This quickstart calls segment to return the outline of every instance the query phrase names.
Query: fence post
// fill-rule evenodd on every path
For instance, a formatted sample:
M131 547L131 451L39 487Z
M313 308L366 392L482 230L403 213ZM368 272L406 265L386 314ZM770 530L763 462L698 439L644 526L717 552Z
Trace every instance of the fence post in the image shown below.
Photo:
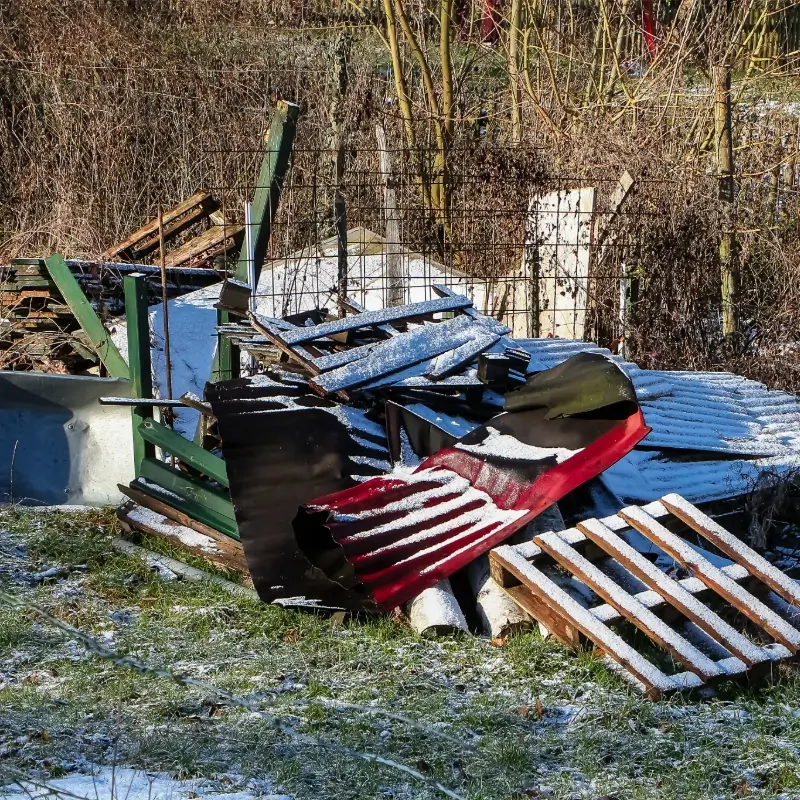
M722 318L724 336L731 337L737 330L737 311L736 304L738 299L739 279L736 246L735 223L735 190L732 129L731 66L716 66L713 71L715 90L715 105L714 109L716 154L719 195L724 207L723 230L720 245Z
M140 273L135 273L124 277L124 290L127 330L129 378L132 398L152 399L152 379L150 349L150 334L146 276ZM143 439L139 431L139 426L145 419L152 418L152 409L144 406L133 406L131 410L135 477L140 477L142 465L146 457L155 457L155 447Z

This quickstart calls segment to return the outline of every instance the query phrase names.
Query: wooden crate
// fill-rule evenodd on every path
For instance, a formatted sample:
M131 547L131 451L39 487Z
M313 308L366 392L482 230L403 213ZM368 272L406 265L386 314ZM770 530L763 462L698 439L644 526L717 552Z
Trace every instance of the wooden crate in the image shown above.
M589 641L615 662L650 698L769 670L775 663L794 657L800 649L800 585L679 495L671 494L646 507L629 507L606 519L588 519L570 530L544 533L521 545L499 547L490 553L492 575L505 592L560 640L575 648ZM631 533L642 536L662 558L670 558L689 575L680 579L663 571L628 541ZM683 523L732 563L721 566L666 526ZM565 589L565 584L542 569L553 562L599 601L583 603ZM656 644L686 671L668 675L641 651ZM611 627L626 621L643 633L648 647L634 646ZM719 613L710 606L719 605Z

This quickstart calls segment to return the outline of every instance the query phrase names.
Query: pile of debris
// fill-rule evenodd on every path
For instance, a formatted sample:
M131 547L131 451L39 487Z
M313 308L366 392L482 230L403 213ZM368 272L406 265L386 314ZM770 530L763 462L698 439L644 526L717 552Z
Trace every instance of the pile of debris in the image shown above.
M644 454L686 465L679 426L660 426L659 405L689 373L647 373L592 345L562 340L511 339L507 328L443 285L434 285L435 300L370 311L345 298L346 315L335 319L318 309L279 319L252 311L248 287L232 282L221 290L218 306L235 319L217 329L260 374L206 385L206 402L191 401L219 438L223 460L206 464L163 432L149 439L177 458L179 469L148 467L125 491L132 500L121 509L121 518L132 529L180 540L229 568L246 567L262 600L317 608L402 610L420 633L482 630L499 642L536 624L571 646L595 645L650 697L746 675L751 677L800 651L796 614L800 593L793 581L677 494L643 507L627 507L608 487ZM623 619L645 634L663 655L654 660L651 647L617 629ZM734 443L706 432L708 447L735 452ZM723 398L724 376L718 376L716 403L729 409L732 397ZM648 451L648 410L653 408L655 450ZM761 391L788 414L785 397ZM736 389L756 391L739 378ZM220 505L229 490L231 506Z

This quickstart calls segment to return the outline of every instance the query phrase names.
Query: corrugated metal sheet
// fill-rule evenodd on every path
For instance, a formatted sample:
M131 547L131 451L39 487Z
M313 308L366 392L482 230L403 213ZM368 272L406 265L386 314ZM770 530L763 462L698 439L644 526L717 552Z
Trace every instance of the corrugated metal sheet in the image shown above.
M682 494L693 502L703 502L737 496L752 490L760 479L787 474L800 468L800 403L794 395L769 390L762 384L731 373L645 370L589 343L555 339L523 339L515 341L531 354L530 372L551 368L577 352L601 352L616 360L633 380L645 419L652 431L635 452L623 459L603 476L605 484L627 502L648 502L672 491Z

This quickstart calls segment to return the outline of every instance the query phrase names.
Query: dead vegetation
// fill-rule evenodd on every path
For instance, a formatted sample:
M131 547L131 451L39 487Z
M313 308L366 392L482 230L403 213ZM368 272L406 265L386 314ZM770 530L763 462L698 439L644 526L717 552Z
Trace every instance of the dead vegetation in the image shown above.
M589 184L608 194L624 168L637 178L637 195L621 217L621 233L604 255L593 303L598 312L591 335L606 345L624 335L627 356L648 367L725 368L795 391L800 384L795 339L798 323L798 112L792 75L797 71L798 8L777 0L718 3L655 4L652 38L638 2L607 0L581 5L520 0L499 5L488 19L480 2L286 4L226 2L212 11L200 2L133 3L90 1L57 5L21 0L9 7L0 44L0 256L62 252L96 259L110 243L201 188L219 195L225 217L240 223L275 97L299 101L303 107L292 169L270 251L277 258L335 233L334 193L346 204L347 225L382 230L385 223L375 124L384 126L392 155L399 227L403 244L476 276L507 274L520 263L526 208L532 194ZM736 193L733 207L719 200L713 71L726 63L733 69L732 116ZM722 336L720 242L733 230L738 335ZM601 314L609 297L618 296L623 279L633 302L624 330Z

